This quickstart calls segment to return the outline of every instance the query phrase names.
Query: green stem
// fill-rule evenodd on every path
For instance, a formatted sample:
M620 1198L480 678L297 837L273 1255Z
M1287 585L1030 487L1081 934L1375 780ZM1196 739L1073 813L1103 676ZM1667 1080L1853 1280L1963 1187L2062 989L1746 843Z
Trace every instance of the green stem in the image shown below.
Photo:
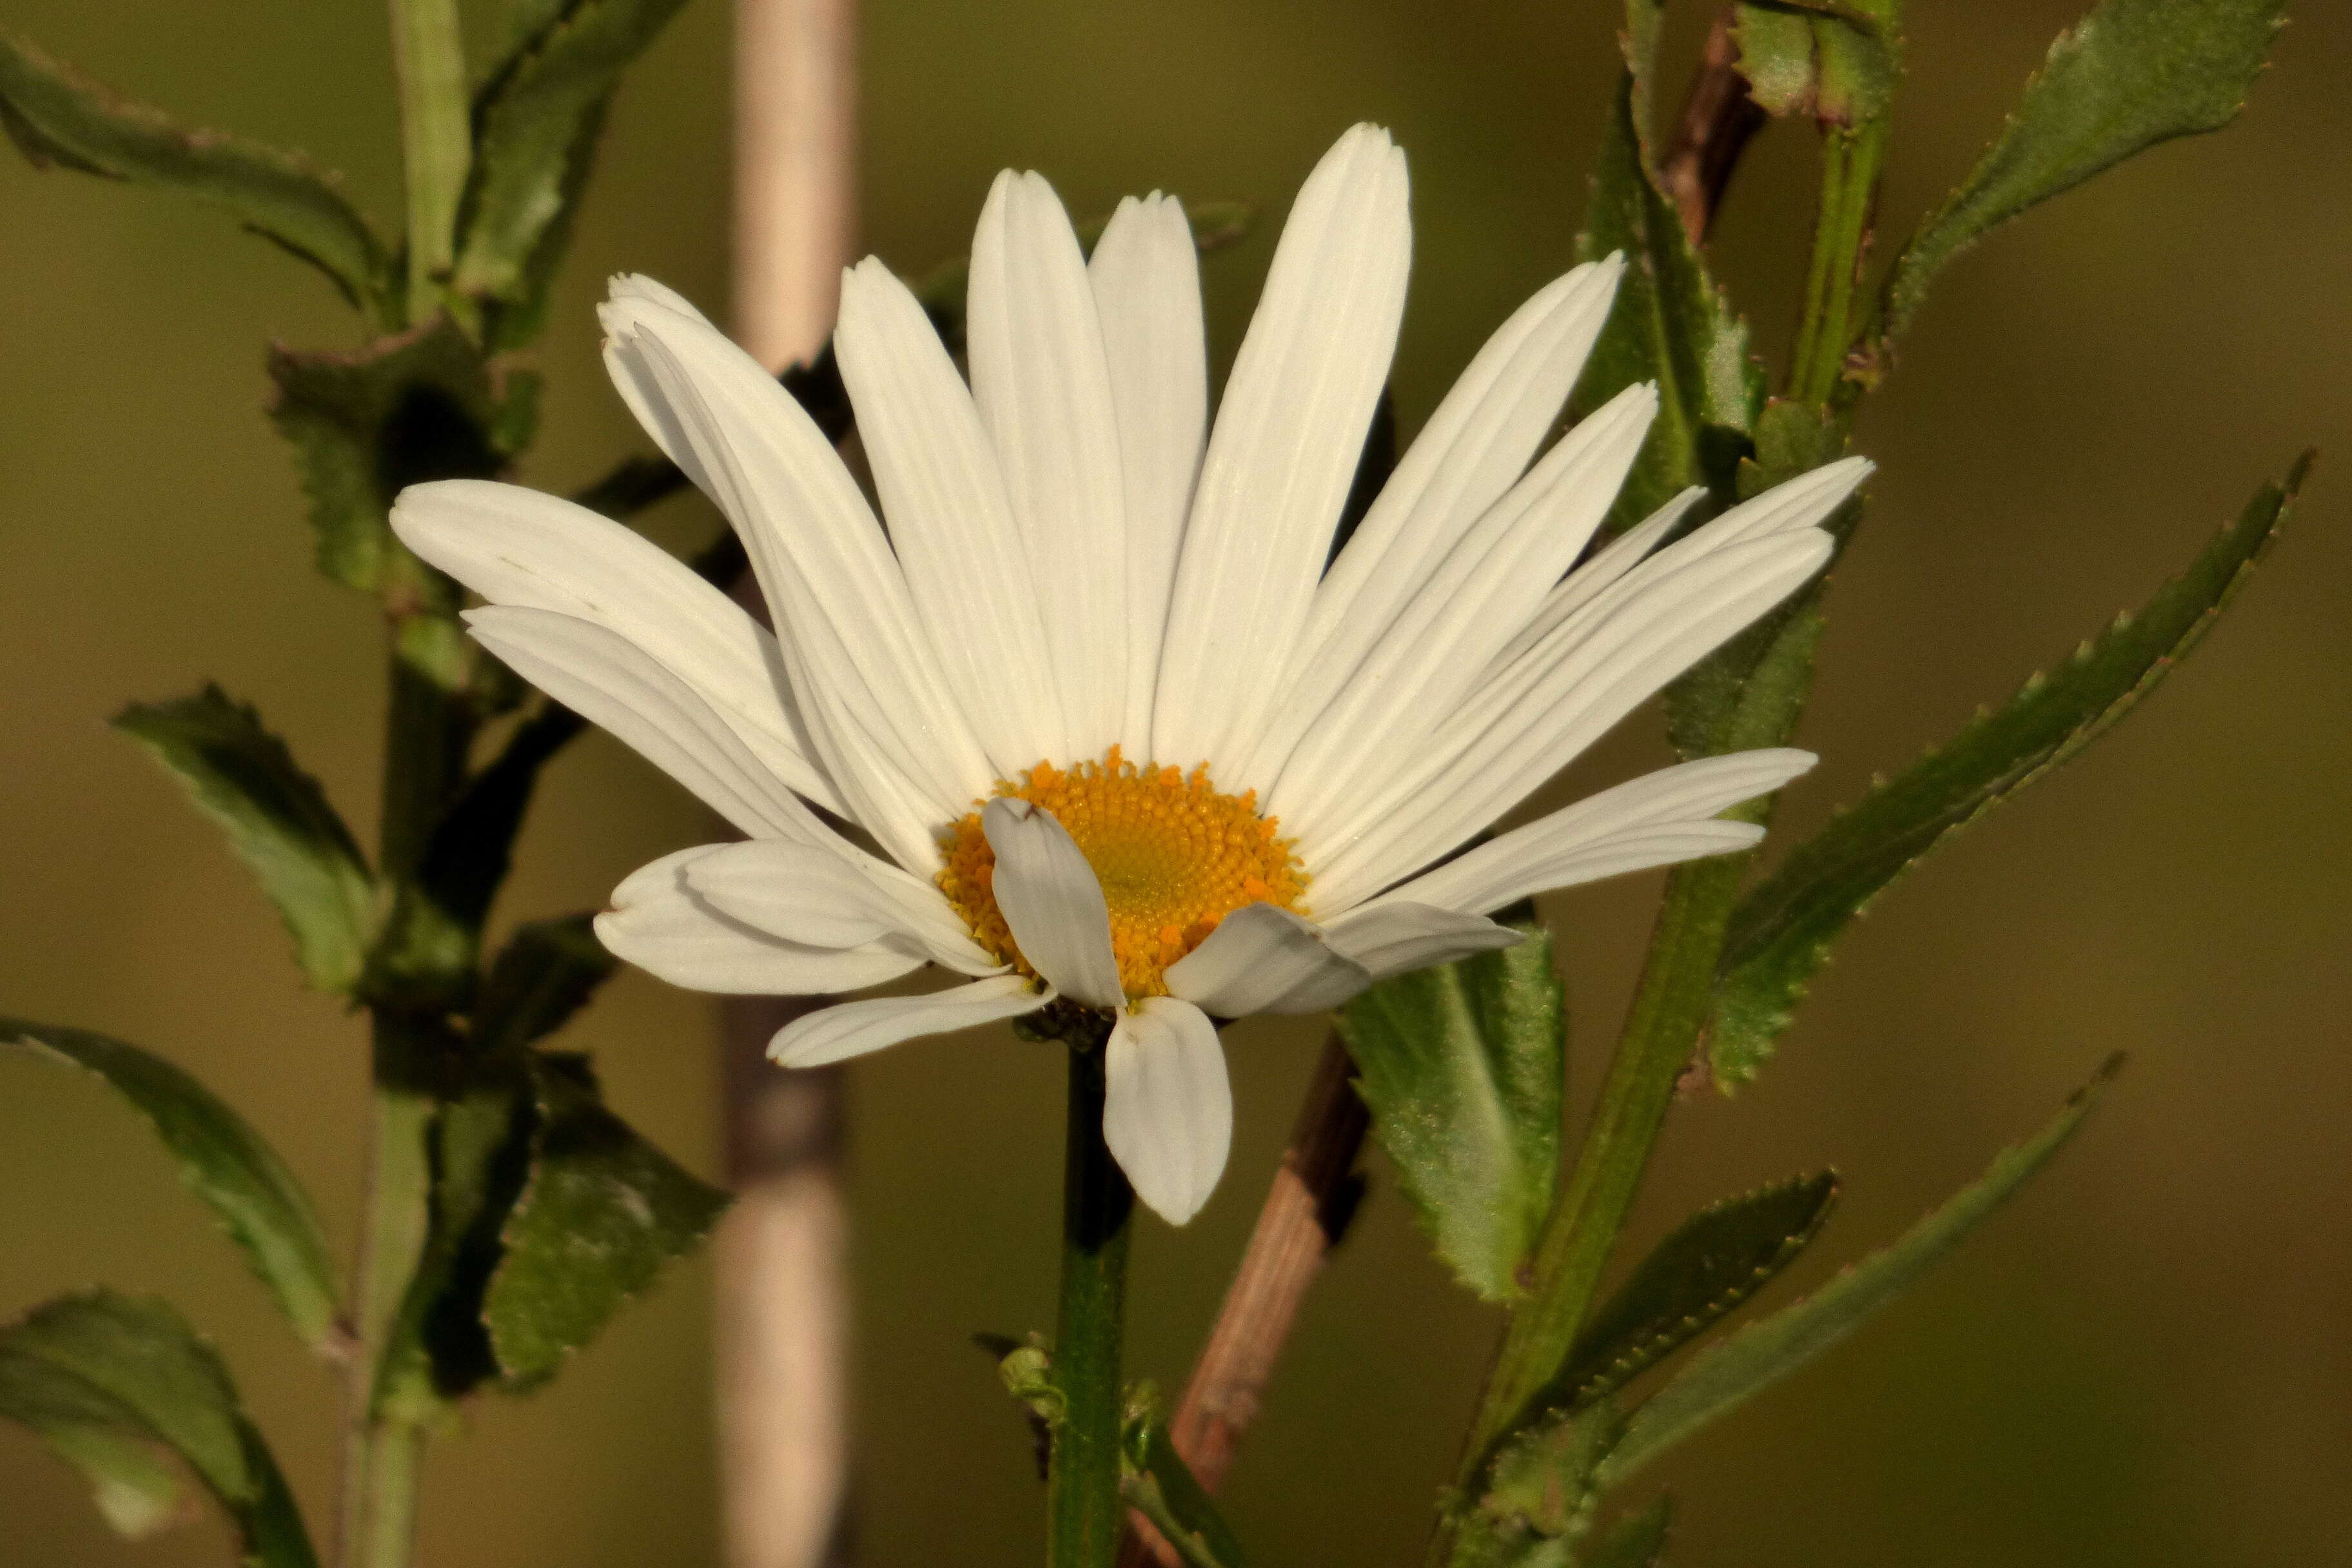
M1691 1060L1708 1015L1724 931L1752 857L1739 854L1686 863L1672 874L1635 1001L1566 1192L1551 1211L1538 1243L1529 1301L1512 1320L1486 1392L1466 1452L1465 1484L1484 1466L1495 1443L1549 1403L1636 1194L1681 1075Z
M470 132L465 63L457 0L390 0L394 64L397 76L407 205L408 300L411 322L424 321L434 311L440 286L454 262L457 216L470 161Z
M1048 1484L1048 1568L1109 1568L1117 1560L1125 1510L1119 1495L1119 1436L1122 1412L1121 1358L1125 1274L1133 1201L1131 1189L1104 1142L1105 1047L1097 1043L1072 1047L1070 1056L1062 1281L1052 1373L1066 1408L1054 1431Z
M1886 149L1887 122L1882 118L1855 128L1825 126L1821 195L1802 312L1790 373L1789 396L1814 405L1830 403L1842 384L1846 356L1863 325L1862 272L1868 247L1877 184Z
M377 1089L373 1108L373 1133L354 1294L359 1344L349 1371L340 1568L406 1568L413 1556L418 1465L425 1430L410 1415L390 1409L380 1379L387 1347L412 1275L426 1241L430 1174L427 1142L434 1109L427 1095L386 1082L391 1069L409 1055L396 1020L379 1011L376 1020Z

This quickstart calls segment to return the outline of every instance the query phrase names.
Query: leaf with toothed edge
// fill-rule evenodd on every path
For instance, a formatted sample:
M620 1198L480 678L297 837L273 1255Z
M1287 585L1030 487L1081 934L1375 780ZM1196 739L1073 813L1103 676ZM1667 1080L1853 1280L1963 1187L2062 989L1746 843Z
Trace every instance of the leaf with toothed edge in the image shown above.
M538 1117L528 1183L504 1225L501 1258L489 1282L482 1311L492 1350L509 1388L527 1391L549 1378L626 1302L648 1288L664 1267L697 1246L727 1205L728 1195L690 1175L602 1104L584 1058L562 1052L533 1055Z
M2119 1055L2111 1058L2046 1126L2031 1139L2002 1151L1978 1181L1964 1188L1888 1247L1850 1267L1808 1298L1744 1327L1708 1346L1655 1395L1634 1410L1621 1439L1598 1467L1595 1485L1604 1492L1710 1421L1830 1348L1900 1295L2000 1206L2070 1139L2124 1063Z
M2034 677L2004 707L1984 714L1895 779L1876 784L1748 893L1730 918L1707 1048L1715 1079L1726 1091L1755 1077L1838 936L1892 881L1946 839L2076 753L2120 719L2188 654L2242 585L2275 539L2313 459L2305 453L2281 484L2264 485L2236 521L2135 616L2126 615L2055 671Z
M298 156L216 132L181 128L155 109L124 101L5 30L0 30L0 125L35 167L55 164L106 177L176 188L226 209L255 233L320 268L352 303L385 320L393 310L391 259L369 226L325 174Z
M183 1181L212 1211L273 1295L299 1335L313 1345L325 1345L335 1331L339 1295L324 1237L306 1191L272 1147L244 1120L184 1070L155 1054L89 1031L0 1017L0 1049L20 1050L82 1068L105 1081L144 1118L179 1166Z
M1551 963L1550 942L1526 905L1499 917L1530 936L1513 947L1395 976L1376 984L1346 1006L1336 1025L1359 1068L1358 1089L1372 1115L1372 1132L1397 1170L1399 1182L1441 1257L1464 1284L1487 1300L1510 1301L1525 1289L1518 1277L1551 1202L1557 1173L1566 1026L1561 990Z
M115 717L113 726L141 744L177 778L196 807L224 830L235 853L251 868L293 938L298 962L312 986L330 993L346 992L359 977L375 921L373 877L355 840L317 781L300 769L285 742L264 726L256 710L210 685L193 696L159 702L132 704Z
M1161 1414L1158 1391L1147 1381L1129 1389L1122 1419L1120 1451L1120 1492L1127 1503L1150 1521L1188 1568L1246 1568L1241 1545L1173 1444Z
M1621 1387L1749 1300L1804 1249L1824 1224L1840 1191L1836 1173L1823 1171L1718 1202L1693 1215L1659 1244L1581 1331L1560 1381L1570 1403L1580 1404Z
M181 1461L229 1516L247 1568L315 1568L317 1561L296 1502L262 1436L247 1415L220 1354L163 1300L96 1289L57 1298L0 1330L0 1415L28 1426L89 1480L110 1523L127 1534L144 1533L177 1521L184 1495L177 1476L161 1455Z

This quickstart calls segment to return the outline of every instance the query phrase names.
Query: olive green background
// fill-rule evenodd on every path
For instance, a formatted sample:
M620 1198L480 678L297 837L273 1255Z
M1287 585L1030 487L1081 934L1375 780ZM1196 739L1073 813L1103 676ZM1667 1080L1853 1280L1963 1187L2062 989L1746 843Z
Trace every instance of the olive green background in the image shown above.
M2345 1561L2352 1452L2352 1068L2345 1019L2352 928L2352 562L2340 466L2324 465L2288 540L2194 660L2119 732L1937 857L1860 924L1757 1088L1677 1110L1635 1223L1649 1237L1709 1197L1826 1162L1849 1179L1843 1212L1777 1300L1899 1231L2121 1047L2135 1065L2053 1170L1911 1300L1643 1479L1681 1494L1683 1564L2185 1564ZM297 983L272 912L159 772L103 726L119 704L217 680L260 705L357 823L372 821L381 685L371 608L315 576L287 458L262 418L262 342L347 343L352 325L323 283L201 207L2 158L0 182L0 1010L100 1028L167 1051L247 1111L312 1186L339 1247L352 1236L364 1084L361 1027ZM2341 447L2352 418L2352 16L2307 0L2238 128L2159 151L2004 230L1947 274L1858 437L1882 466L1867 529L1839 574L1819 697L1804 737L1826 760L1787 795L1784 842L2147 593L2307 441ZM1262 204L1261 234L1207 270L1218 354L1230 356L1289 194L1328 142L1358 118L1391 125L1412 159L1418 255L1397 380L1409 425L1507 310L1566 264L1614 68L1610 5L867 3L863 121L867 243L908 270L957 252L999 165L1040 166L1082 215L1152 185ZM1061 1075L1050 1051L995 1032L909 1045L855 1069L859 1533L872 1564L1034 1561L1042 1512L1020 1424L965 1336L1050 1318ZM1363 1221L1318 1289L1229 1489L1231 1516L1262 1564L1411 1562L1496 1324L1444 1279L1378 1165ZM482 1404L431 1458L423 1554L433 1568L715 1562L705 1263L680 1268L535 1400ZM92 1081L0 1062L0 1314L91 1280L166 1291L223 1345L323 1538L331 1520L334 1383L304 1357L139 1126ZM319 155L377 216L399 209L384 24L360 0L12 0L4 20L140 98ZM697 0L623 93L547 344L546 437L521 478L563 489L641 444L597 371L592 307L605 272L636 268L723 302L727 15ZM1224 1186L1189 1229L1143 1226L1132 1302L1135 1370L1179 1382L1244 1239L1317 1044L1312 1028L1255 1021L1233 1031L1238 1134ZM2074 3L1918 4L1882 226L1889 247L1975 157ZM527 833L505 920L591 906L633 867L706 831L683 795L601 736L557 765ZM702 1172L716 1153L710 1004L626 974L578 1027L625 1114ZM1775 354L1786 341L1810 209L1811 132L1780 125L1757 144L1715 238L1716 263ZM220 1563L226 1538L210 1521L141 1546L110 1537L68 1473L16 1429L0 1431L0 1562ZM1581 1111L1621 1013L1658 885L1651 876L1550 900L1577 1016L1570 1093ZM1577 768L1571 784L1621 777L1663 755L1647 711ZM690 500L652 520L666 539L699 540L711 518Z

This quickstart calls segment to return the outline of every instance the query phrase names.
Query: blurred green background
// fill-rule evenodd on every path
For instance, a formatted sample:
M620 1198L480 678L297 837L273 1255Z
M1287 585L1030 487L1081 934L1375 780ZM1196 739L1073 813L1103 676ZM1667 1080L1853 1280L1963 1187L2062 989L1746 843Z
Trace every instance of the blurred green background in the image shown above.
M1678 1110L1635 1224L1648 1237L1715 1195L1826 1162L1846 1173L1847 1203L1780 1300L1901 1228L2045 1113L2111 1049L2136 1058L2107 1106L2044 1180L1911 1300L1644 1479L1682 1494L1681 1563L2179 1564L2344 1561L2352 1441L2352 1061L2345 1016L2352 942L2352 558L2340 468L2325 465L2289 539L2195 660L2120 732L1936 858L1857 928L1759 1086ZM372 819L382 686L371 609L316 577L287 457L261 417L263 342L348 342L351 319L312 276L192 204L26 167L0 156L0 1007L144 1041L196 1070L277 1140L346 1243L353 1229L365 1073L359 1025L298 984L274 917L210 830L102 720L123 702L218 680L257 703L356 820ZM2352 15L2308 3L2236 129L2159 151L2006 230L1949 272L1859 434L1882 468L1868 528L1840 574L1820 693L1804 738L1826 761L1787 797L1784 841L2146 595L2306 441L2341 446L2351 422ZM1040 166L1082 215L1152 185L1282 209L1316 155L1352 120L1391 124L1412 158L1418 256L1397 381L1409 426L1505 311L1566 264L1615 64L1611 5L866 3L863 83L866 244L910 271L957 252L999 165ZM907 1046L855 1071L859 1532L867 1563L1034 1560L1042 1531L1025 1436L967 1334L1048 1322L1060 1140L1058 1063L1001 1032ZM1378 1169L1372 1202L1318 1291L1229 1489L1231 1516L1262 1563L1412 1561L1496 1324L1445 1282ZM431 1459L424 1556L434 1566L715 1562L705 1265L679 1268L537 1400L483 1404ZM135 1121L90 1080L0 1063L0 1314L91 1280L167 1291L223 1345L320 1530L331 1515L335 1399ZM399 210L384 21L358 0L13 0L5 21L138 98L318 155L380 216ZM546 347L547 435L522 479L562 489L641 444L597 371L592 305L608 271L643 269L715 306L725 299L726 10L698 0L623 92ZM1250 1224L1317 1044L1313 1030L1253 1022L1234 1032L1238 1137L1224 1187L1188 1230L1143 1227L1132 1339L1136 1371L1179 1383ZM1889 247L1974 158L2075 0L1918 5L1881 228ZM528 833L506 920L593 905L631 868L704 831L686 797L601 736L559 763ZM627 974L578 1028L625 1111L698 1170L716 1165L710 1004ZM1780 125L1756 145L1713 241L1716 264L1775 355L1788 336L1810 208L1811 132ZM126 1546L32 1438L0 1429L0 1558L30 1563L216 1563L228 1549L214 1523ZM1646 877L1551 900L1577 1017L1571 1096L1597 1082L1657 893ZM1207 269L1217 351L1229 357L1269 251L1272 226ZM1622 776L1663 752L1646 712L1577 770L1578 783ZM666 538L700 539L711 518L689 500L652 520Z

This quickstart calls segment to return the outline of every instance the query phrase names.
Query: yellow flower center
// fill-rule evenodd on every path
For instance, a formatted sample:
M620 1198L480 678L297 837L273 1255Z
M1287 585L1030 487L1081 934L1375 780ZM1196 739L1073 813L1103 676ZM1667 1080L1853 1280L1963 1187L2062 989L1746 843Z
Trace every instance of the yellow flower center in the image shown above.
M1303 912L1300 898L1307 882L1290 840L1278 837L1276 821L1258 815L1254 790L1236 796L1213 790L1205 763L1187 775L1176 767L1129 764L1114 745L1103 760L1062 770L1042 761L1017 782L1000 781L995 794L1024 799L1051 814L1076 841L1103 888L1124 993L1130 998L1166 994L1165 970L1200 944L1229 912L1256 901ZM937 883L983 946L1024 975L1036 973L1021 954L992 894L993 858L977 808L950 826L942 837L945 864Z

